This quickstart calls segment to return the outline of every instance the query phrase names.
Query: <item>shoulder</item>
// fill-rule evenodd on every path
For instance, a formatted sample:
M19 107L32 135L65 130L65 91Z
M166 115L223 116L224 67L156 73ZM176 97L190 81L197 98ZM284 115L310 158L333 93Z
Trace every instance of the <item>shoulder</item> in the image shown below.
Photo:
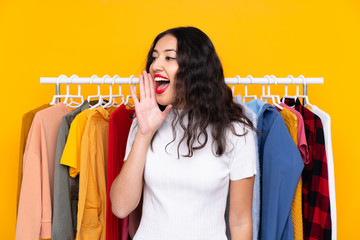
M231 148L228 149L236 148L240 148L248 146L252 146L255 142L256 132L248 126L242 123L237 122L233 122L235 123L232 123L233 129L229 128L227 131L227 146ZM235 132L232 131L234 130Z
M239 137L238 135L242 136L246 136L249 133L254 134L254 130L253 130L247 125L243 123L239 122L234 122L230 124L232 126L227 129L227 135L233 138L235 138Z

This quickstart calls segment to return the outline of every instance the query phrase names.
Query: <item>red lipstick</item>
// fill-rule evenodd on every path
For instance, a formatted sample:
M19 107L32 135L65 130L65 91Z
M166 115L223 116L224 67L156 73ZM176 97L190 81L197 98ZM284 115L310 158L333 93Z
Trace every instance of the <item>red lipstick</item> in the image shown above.
M155 93L157 94L161 94L166 91L169 86L170 86L170 82L168 78L163 76L159 74L155 74L154 77L154 79L157 78L167 79L164 81L154 81L156 82Z
M168 79L168 78L163 76L159 74L155 74L154 77L154 78L159 77L166 79Z

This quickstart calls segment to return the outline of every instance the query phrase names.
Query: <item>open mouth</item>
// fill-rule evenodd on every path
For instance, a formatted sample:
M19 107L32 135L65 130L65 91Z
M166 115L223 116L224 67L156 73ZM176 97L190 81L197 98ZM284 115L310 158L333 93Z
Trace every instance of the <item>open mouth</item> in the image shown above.
M156 94L160 94L166 91L170 84L170 80L169 79L157 74L157 75L154 76L154 79L156 84L156 88L155 90Z

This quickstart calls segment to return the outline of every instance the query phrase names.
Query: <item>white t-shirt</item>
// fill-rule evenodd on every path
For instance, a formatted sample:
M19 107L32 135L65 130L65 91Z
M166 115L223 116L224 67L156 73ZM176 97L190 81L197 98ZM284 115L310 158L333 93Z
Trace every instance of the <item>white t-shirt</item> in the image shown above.
M227 239L226 234L224 214L226 206L226 201L229 188L229 180L234 181L253 176L256 172L256 146L253 132L237 122L235 125L237 134L241 134L248 129L249 133L242 137L234 136L229 129L227 133L228 140L226 153L219 157L214 155L210 126L208 130L208 141L204 148L195 151L191 158L181 156L188 153L185 142L180 145L180 158L178 159L177 149L179 141L184 133L179 124L176 129L177 139L165 148L165 146L173 140L173 136L171 122L175 115L173 109L158 131L153 141L153 152L150 147L147 153L144 174L144 183L142 217L139 227L133 240L223 240ZM137 130L137 121L135 118L131 127L127 144L125 160L128 156Z
M334 166L332 146L331 131L331 119L329 115L325 112L320 109L316 106L312 105L311 111L315 114L320 118L323 125L323 128L325 140L325 144L328 172L329 196L330 203L331 223L331 234L333 240L337 239L337 215L336 206L335 187L335 183Z

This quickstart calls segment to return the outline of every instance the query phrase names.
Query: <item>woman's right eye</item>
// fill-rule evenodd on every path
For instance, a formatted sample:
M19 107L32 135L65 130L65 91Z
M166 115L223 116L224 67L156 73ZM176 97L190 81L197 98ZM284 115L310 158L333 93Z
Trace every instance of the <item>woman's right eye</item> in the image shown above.
M156 60L158 58L156 57L152 57L152 60Z

